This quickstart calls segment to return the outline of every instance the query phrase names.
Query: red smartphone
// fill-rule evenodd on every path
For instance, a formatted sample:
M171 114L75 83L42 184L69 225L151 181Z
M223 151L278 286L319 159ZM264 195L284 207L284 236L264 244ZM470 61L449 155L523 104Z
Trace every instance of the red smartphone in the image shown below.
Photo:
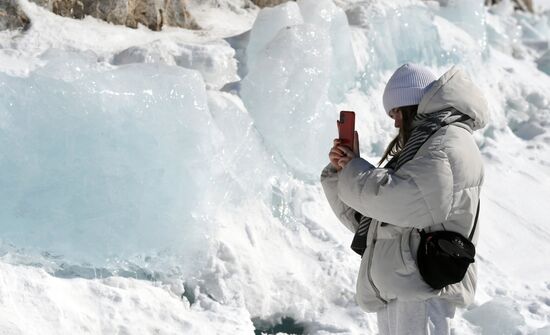
M340 111L340 120L337 120L337 125L339 134L339 138L342 142L342 144L348 146L354 152L354 143L355 121L355 113L352 111Z

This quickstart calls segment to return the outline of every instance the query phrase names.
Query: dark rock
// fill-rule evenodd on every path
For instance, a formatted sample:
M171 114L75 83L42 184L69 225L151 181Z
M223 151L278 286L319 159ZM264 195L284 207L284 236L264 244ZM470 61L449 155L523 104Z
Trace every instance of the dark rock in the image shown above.
M533 1L531 0L511 0L514 4L514 8L518 10L527 11L532 13L534 12ZM491 6L495 4L499 3L503 0L485 0L485 5L487 6Z
M122 25L126 25L128 17L129 8L128 1L106 0L84 0L84 12L88 15L101 19L114 24ZM130 26L137 29L137 24L133 26Z
M24 30L28 28L30 24L30 20L27 16L21 9L18 4L16 0L2 0L0 3L0 30L13 29L22 29Z
M165 3L164 16L164 23L169 26L183 27L184 26L190 29L201 29L186 8L186 0L165 0L164 5Z
M252 0L253 3L262 8L267 7L272 7L289 1L291 0Z
M155 31L161 30L163 26L171 26L189 29L201 29L187 9L187 0L30 0L41 6L48 9L58 15L79 19L83 18L87 15L115 24L121 25L125 25L132 28L137 28L138 24L142 24ZM9 0L13 2L16 0Z

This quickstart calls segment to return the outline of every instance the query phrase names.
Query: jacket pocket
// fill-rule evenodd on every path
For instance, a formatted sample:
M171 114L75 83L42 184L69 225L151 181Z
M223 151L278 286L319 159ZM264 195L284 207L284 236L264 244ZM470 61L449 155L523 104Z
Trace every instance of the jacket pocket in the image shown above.
M409 273L418 271L418 267L416 261L417 246L419 245L420 236L415 228L410 228L403 232L401 239L401 254L403 261L404 266Z
M391 300L397 297L396 292L402 277L407 271L404 264L401 249L401 236L399 235L391 239L387 239L377 240L376 244L373 250L373 256L371 268L371 276L374 284L379 290L382 297L386 300Z
M380 291L382 297L386 300L391 300L397 298L409 300L426 299L438 294L430 286L425 283L421 277L413 255L409 241L410 237L414 238L414 228L405 228L396 234L392 234L392 238L377 240L373 253L373 257L371 271L373 281Z

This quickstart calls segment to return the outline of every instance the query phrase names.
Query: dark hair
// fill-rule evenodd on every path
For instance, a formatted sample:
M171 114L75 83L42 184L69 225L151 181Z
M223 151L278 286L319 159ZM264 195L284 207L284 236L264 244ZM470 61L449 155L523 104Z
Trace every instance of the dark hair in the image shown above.
M398 156L401 151L404 147L410 137L412 129L412 124L415 117L418 109L418 105L412 105L395 108L401 111L402 115L402 125L399 129L398 135L390 142L383 155L379 162L379 166L386 160L394 156Z

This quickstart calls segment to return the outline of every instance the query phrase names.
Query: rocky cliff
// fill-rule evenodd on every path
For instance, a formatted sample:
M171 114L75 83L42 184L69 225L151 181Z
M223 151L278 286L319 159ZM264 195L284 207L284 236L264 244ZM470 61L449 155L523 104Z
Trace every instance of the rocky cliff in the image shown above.
M200 29L198 25L187 9L186 0L30 0L58 15L80 19L87 15L115 24L125 25L134 28L141 24L146 26L152 30L159 31L164 26L172 26L190 29ZM0 29L12 29L25 27L29 22L25 15L20 9L16 0L9 0L0 4Z
M11 29L25 28L29 25L30 21L28 17L25 14L19 7L16 0L2 0L0 3L0 30Z
M288 1L290 0L252 0L253 3L262 8L265 7L272 7Z
M59 15L79 19L88 15L114 24L123 25L134 28L141 24L155 31L161 30L163 26L171 26L189 29L201 29L188 9L188 0L29 0ZM24 12L19 8L18 0L1 0L0 5L0 30L26 28L30 22ZM253 4L261 8L274 6L290 0L246 0L247 6Z

